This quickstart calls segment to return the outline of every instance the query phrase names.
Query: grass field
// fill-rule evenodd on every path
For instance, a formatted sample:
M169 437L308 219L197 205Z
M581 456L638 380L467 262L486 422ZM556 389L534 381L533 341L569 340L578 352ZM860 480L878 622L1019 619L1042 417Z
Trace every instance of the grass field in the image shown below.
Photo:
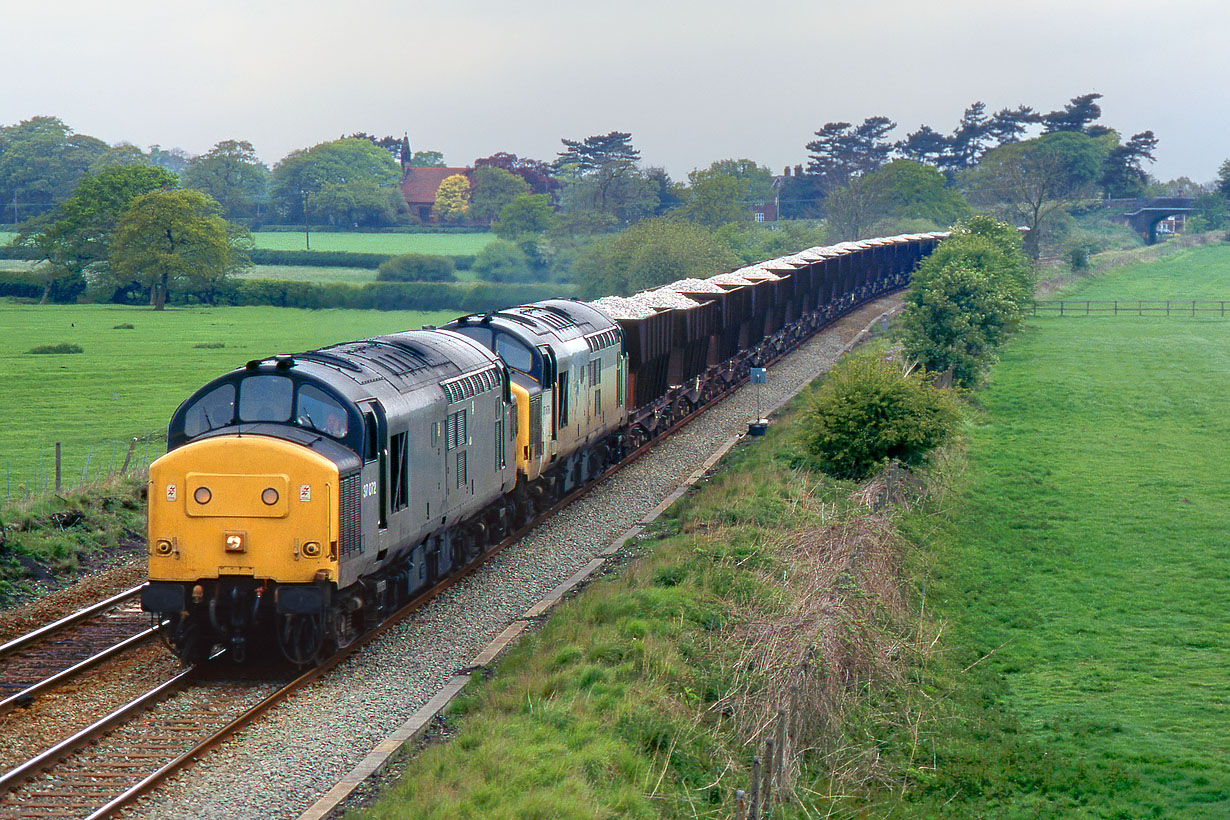
M1004 704L1018 717L1024 737L1067 764L1077 782L1039 801L1039 817L1230 817L1230 622L1224 612L1230 596L1230 490L1224 480L1230 458L1230 319L1119 317L1035 319L1006 352L981 400L986 415L971 432L966 487L933 543L940 550L928 600L956 625L957 642L1002 677ZM1074 285L1064 295L1073 298L1230 298L1230 247L1190 250L1162 264L1136 267Z
M318 266L280 265L259 265L250 268L237 278L244 279L254 279L284 281L297 281L324 284L339 283L360 285L376 281L377 269Z
M392 254L417 253L452 256L476 254L487 244L496 238L493 234L486 232L454 233L377 233L345 232L312 232L310 236L311 250ZM302 232L258 232L253 233L255 248L275 250L305 250L305 238ZM0 231L0 245L7 244L17 235L10 231Z
M22 480L38 481L40 452L44 456L45 472L51 470L54 442L62 441L66 476L79 475L89 446L94 445L91 472L112 455L110 442L162 431L175 407L197 387L250 359L280 353L289 353L361 337L443 323L457 315L454 311L426 313L330 310L312 311L254 307L169 309L158 313L145 308L98 305L46 306L0 304L0 375L5 385L0 394L0 461L11 493ZM25 352L39 345L78 344L85 351L79 354L37 355ZM115 329L122 324L132 324L134 329Z
M393 254L416 253L439 255L474 255L496 237L488 232L461 233L404 233L312 232L311 237L311 250ZM305 250L305 236L301 233L279 232L254 232L253 237L257 248L275 250Z
M1117 299L1230 300L1230 243L1186 249L1159 263L1136 264L1115 269L1112 273L1076 280L1064 290L1046 298L1075 298L1095 300Z

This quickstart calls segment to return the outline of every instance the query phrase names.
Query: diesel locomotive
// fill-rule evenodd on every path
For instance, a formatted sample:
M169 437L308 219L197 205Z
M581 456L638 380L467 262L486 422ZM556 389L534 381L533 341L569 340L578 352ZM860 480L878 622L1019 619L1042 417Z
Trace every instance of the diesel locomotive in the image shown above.
M914 267L946 233L901 236L815 248L707 279L683 280L629 297L607 297L591 303L557 299L458 318L443 327L397 333L254 361L205 385L177 408L168 426L168 452L151 465L149 484L149 581L142 593L142 608L154 614L174 651L188 662L206 658L220 645L235 662L278 655L303 666L348 643L418 594L477 560L516 529L644 443L745 380L749 367L767 363L861 303L904 285Z

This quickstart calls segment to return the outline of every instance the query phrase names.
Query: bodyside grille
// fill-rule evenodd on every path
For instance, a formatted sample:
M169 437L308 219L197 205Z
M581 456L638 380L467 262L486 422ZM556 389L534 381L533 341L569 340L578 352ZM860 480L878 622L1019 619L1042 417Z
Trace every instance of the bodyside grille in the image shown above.
M340 478L339 501L339 553L343 556L359 552L361 545L360 496L361 483L359 473Z

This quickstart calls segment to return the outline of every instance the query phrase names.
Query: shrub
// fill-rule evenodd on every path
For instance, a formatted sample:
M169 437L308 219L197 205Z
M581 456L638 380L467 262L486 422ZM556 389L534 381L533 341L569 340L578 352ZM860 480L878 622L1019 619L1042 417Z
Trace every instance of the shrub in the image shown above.
M526 282L533 275L525 252L515 243L504 240L496 240L485 246L476 257L471 269L482 278L492 282Z
M115 329L135 329L134 325L130 323L123 323L112 327Z
M38 346L26 352L30 354L78 354L83 353L83 348L79 345L68 343L58 343L60 344Z
M1090 250L1088 246L1082 244L1078 244L1069 248L1067 253L1070 266L1073 271L1086 271L1089 267L1089 262Z
M376 280L383 281L406 282L445 282L454 280L454 262L448 257L411 253L389 258L380 264Z
M982 368L994 359L997 348L1016 327L1032 297L1033 272L1021 250L1019 235L1009 225L983 217L976 217L953 229L955 233L918 266L905 299L906 306L902 318L902 336L906 353L931 371L952 370L956 382L968 386L976 382Z
M931 449L946 440L954 431L960 417L955 400L948 393L932 386L918 372L904 376L898 362L867 354L846 357L832 369L807 410L803 427L806 448L816 459L821 469L836 477L862 480L887 461L896 460L907 465L919 464Z

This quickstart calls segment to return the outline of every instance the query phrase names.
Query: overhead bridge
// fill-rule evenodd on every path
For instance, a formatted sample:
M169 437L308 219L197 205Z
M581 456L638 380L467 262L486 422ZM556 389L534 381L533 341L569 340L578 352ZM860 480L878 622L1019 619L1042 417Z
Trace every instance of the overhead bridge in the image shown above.
M1109 200L1107 206L1117 209L1119 220L1130 226L1145 239L1148 244L1155 244L1157 240L1157 225L1166 218L1177 215L1186 215L1193 212L1195 199L1191 197L1157 197L1121 200Z

